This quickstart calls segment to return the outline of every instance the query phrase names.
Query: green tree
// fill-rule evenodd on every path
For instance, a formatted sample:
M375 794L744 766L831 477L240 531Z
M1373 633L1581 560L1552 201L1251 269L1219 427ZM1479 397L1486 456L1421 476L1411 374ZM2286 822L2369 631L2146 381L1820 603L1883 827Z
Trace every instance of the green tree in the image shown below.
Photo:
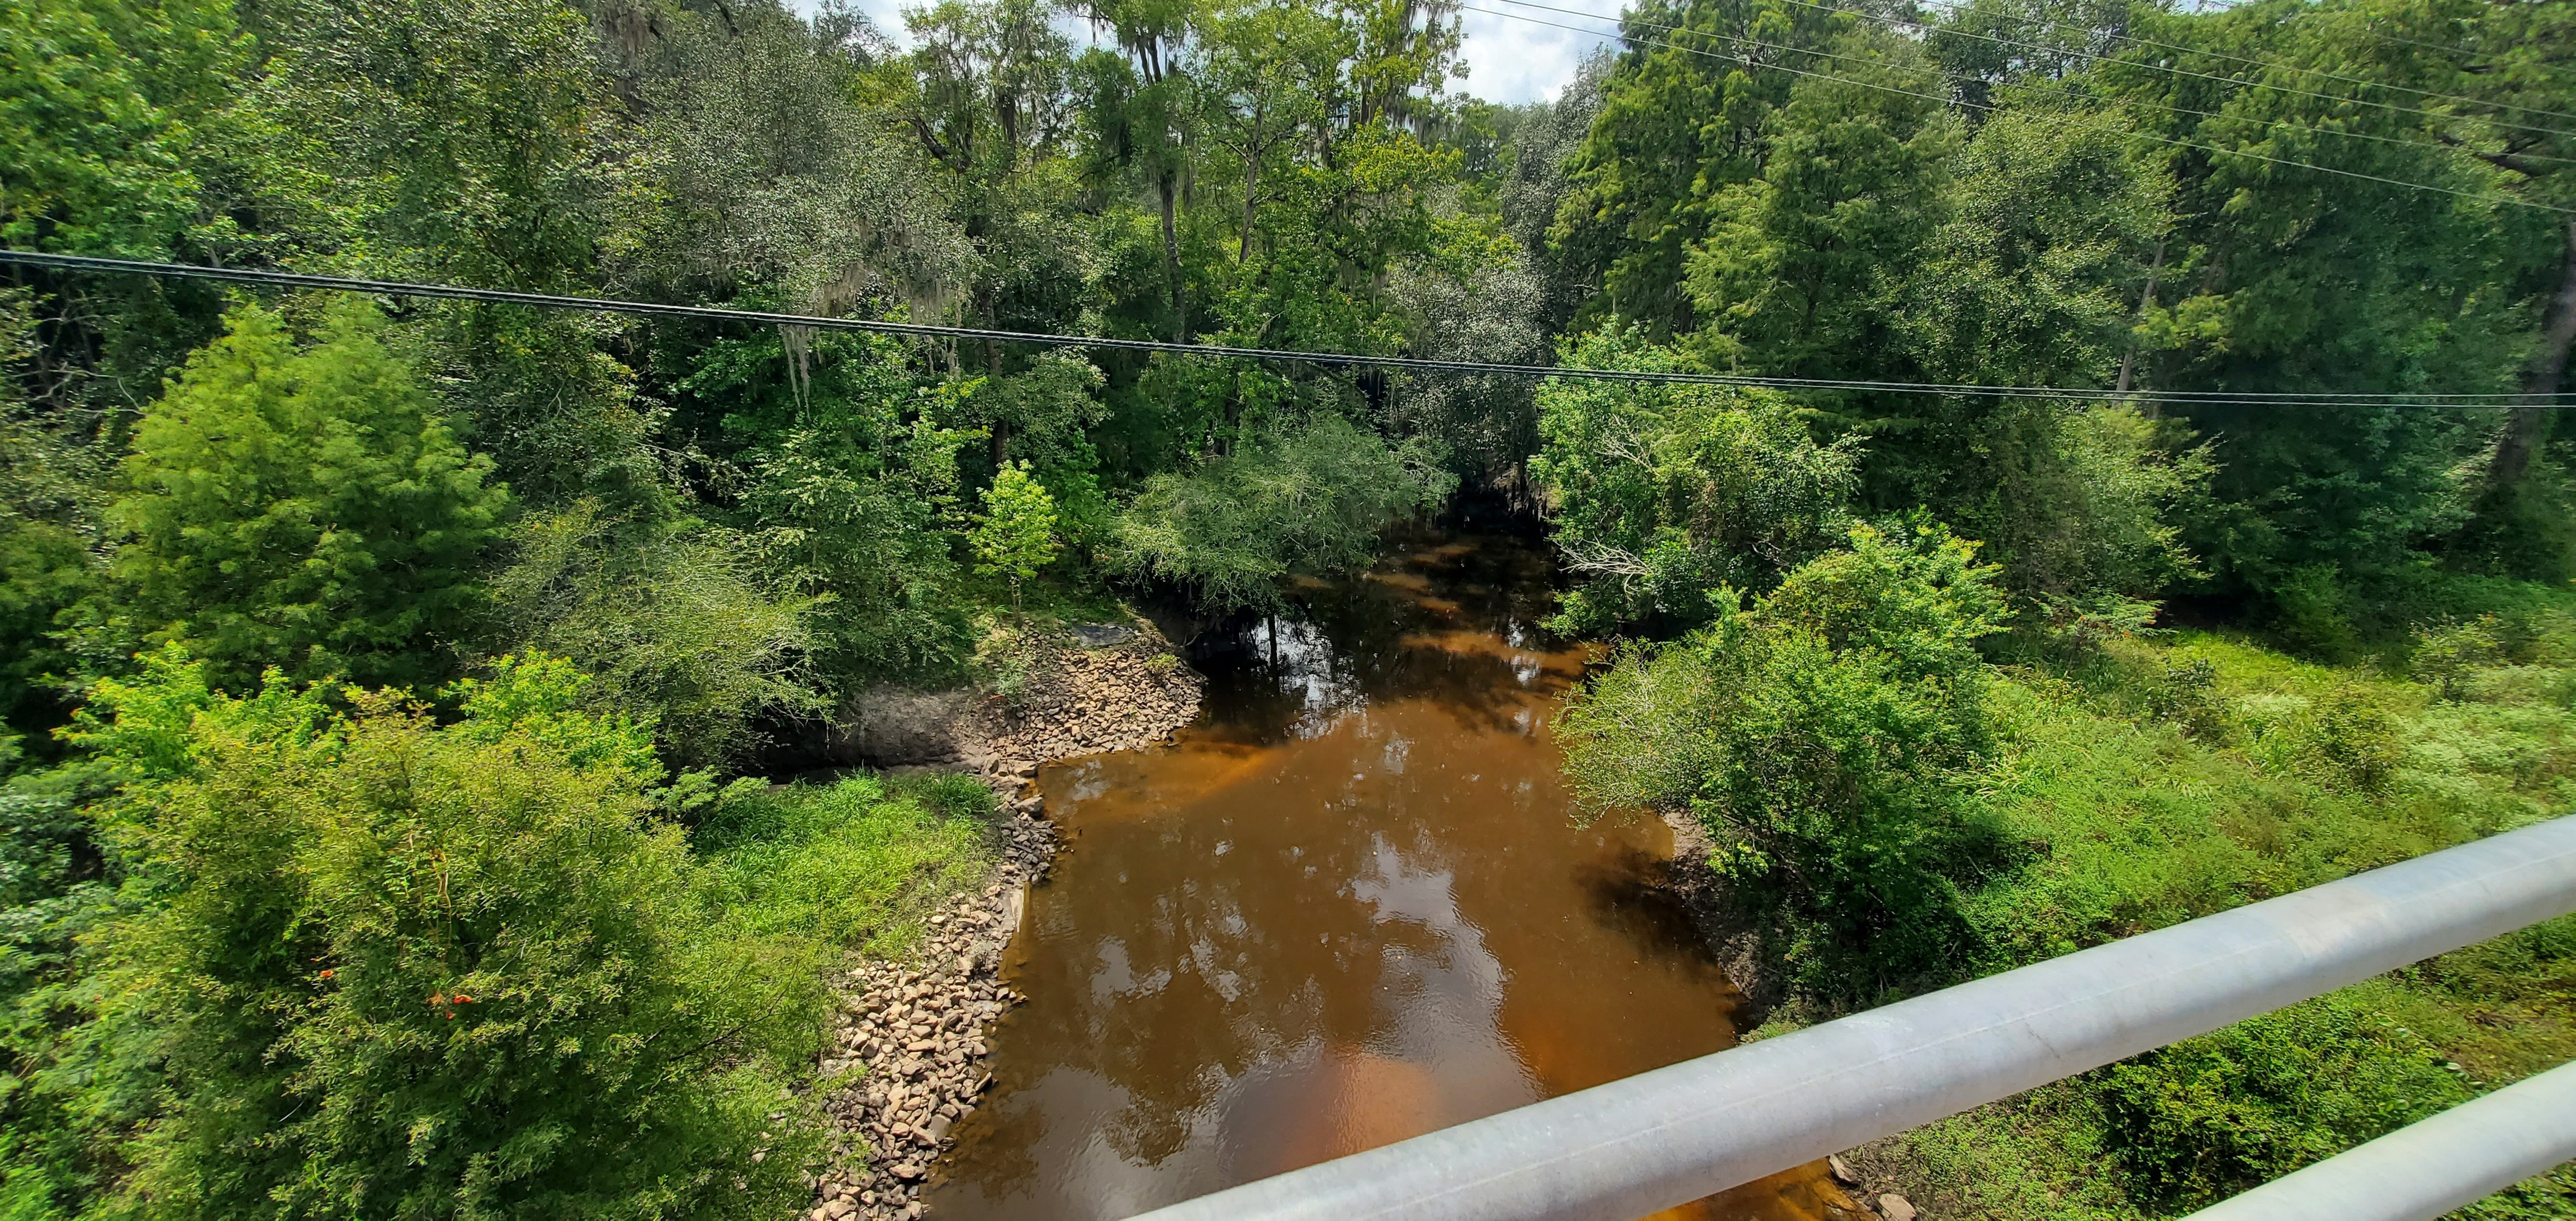
M755 539L687 517L618 517L587 497L554 512L529 515L514 532L515 554L492 578L493 608L487 631L501 651L541 651L564 659L592 678L584 695L595 707L650 725L668 757L684 767L711 767L737 762L758 744L761 720L821 715L830 702L813 669L818 648L813 621L820 596L783 588L765 569Z
M1019 606L1021 584L1054 559L1061 547L1055 535L1056 506L1047 489L1030 474L1027 462L1004 466L981 495L983 510L969 536L970 545L978 558L980 571L1003 574L1009 580L1015 610Z
M162 254L193 227L202 184L187 162L193 133L190 71L225 60L222 38L230 16L215 5L8 1L0 6L0 144L14 151L0 174L0 237L13 246L149 257Z
M730 518L780 590L811 601L815 657L826 682L844 684L889 675L924 676L952 666L966 647L967 630L955 559L960 453L977 438L973 430L950 426L991 385L980 378L918 385L903 345L891 340L825 333L791 345L780 335L709 344L693 353L698 368L677 384L696 413L722 413L720 438L741 476ZM1031 433L1043 440L1066 441L1061 433ZM1061 431L1079 442L1079 428L1067 424Z
M1575 792L1585 810L1648 808L1688 812L1711 831L1714 865L1778 901L1794 923L1790 949L1803 986L1831 996L1951 961L1963 952L1960 885L1997 860L1990 815L1978 804L1974 785L1993 745L1978 640L2000 630L2004 610L1992 567L1975 563L1975 546L1934 526L1893 536L1865 526L1852 528L1849 547L1799 566L1774 592L1665 647L1633 646L1574 695L1557 727Z
M241 683L270 665L307 678L338 674L365 681L411 681L438 676L453 664L438 649L462 637L479 598L473 568L498 536L511 501L505 489L488 481L492 463L460 445L407 364L386 349L371 305L334 307L316 344L299 352L277 315L254 305L235 310L225 336L198 352L140 423L109 520L121 541L110 570L134 629L149 641L183 641L212 667L220 682Z
M2103 120L2064 114L2031 107L1988 115L1955 160L1947 215L1897 293L1898 352L1929 380L1995 386L2129 386L2145 353L2133 329L2157 285L2171 224L2172 175L2141 143L2111 135ZM2213 465L2183 424L2136 410L1997 395L1874 395L1854 414L1890 440L1871 449L1865 481L1870 507L1889 512L1922 506L1982 539L2030 625L2082 631L2145 620L2158 597L2199 570L2180 529L2203 504ZM2026 96L2009 89L1997 96L2009 104Z
M98 1026L148 1034L164 1085L120 1191L129 1204L176 1217L764 1216L794 1207L816 1125L781 1087L813 1051L822 995L812 945L792 937L745 936L710 918L681 828L651 818L662 774L641 724L579 712L581 677L565 663L537 656L496 664L491 680L461 685L462 720L442 727L397 692L349 693L353 711L334 716L321 689L292 687L273 671L258 694L238 699L211 690L206 669L172 646L133 683L102 682L71 736L125 783L101 818L130 865L130 913L100 934L108 949Z
M1767 60L1786 47L1785 65L1811 71L1831 71L1835 63L1815 55L1855 19L1818 6L1756 0L1686 3L1664 0L1633 9L1635 42L1613 68L1590 132L1569 163L1569 184L1549 239L1559 256L1596 285L1598 297L1586 310L1642 323L1655 338L1692 330L1698 321L1684 284L1691 244L1708 232L1707 197L1762 174L1765 128L1801 78L1788 72L1743 70L1722 55L1741 50ZM1749 37L1769 45L1757 51L1738 44Z
M1856 57L1858 65L1838 64L1835 75L1799 78L1786 105L1766 114L1760 174L1712 191L1695 203L1708 228L1688 247L1684 285L1700 324L1692 338L1714 366L1802 376L1871 377L1889 347L1886 303L1902 282L1901 272L1937 226L1949 200L1944 189L1959 135L1953 119L1927 96L1938 79L1914 60L1906 41L1869 26L1836 41L1836 53Z
M1341 575L1365 563L1374 553L1378 533L1396 521L1438 505L1455 486L1436 448L1418 438L1396 447L1338 417L1326 415L1297 431L1248 435L1231 454L1209 461L1193 472L1155 475L1115 520L1106 561L1113 570L1181 585L1214 609L1275 608L1283 599L1277 583L1290 575Z
M63 645L61 617L95 592L101 575L92 547L105 499L101 448L84 445L38 416L24 392L24 372L36 353L35 324L27 293L0 294L0 659L0 728L0 734L48 730L68 711L44 692L48 674L65 678L77 672L79 659Z
M1565 595L1558 628L1573 633L1600 633L1638 624L1669 631L1699 625L1731 608L1737 590L1767 591L1781 574L1832 546L1847 527L1846 503L1856 485L1858 446L1850 437L1827 446L1815 443L1788 403L1764 392L1691 385L1549 379L1538 394L1543 451L1530 463L1568 567L1584 581ZM1564 353L1567 365L1649 372L1681 371L1685 363L1671 348L1646 345L1640 329L1611 326L1578 340Z

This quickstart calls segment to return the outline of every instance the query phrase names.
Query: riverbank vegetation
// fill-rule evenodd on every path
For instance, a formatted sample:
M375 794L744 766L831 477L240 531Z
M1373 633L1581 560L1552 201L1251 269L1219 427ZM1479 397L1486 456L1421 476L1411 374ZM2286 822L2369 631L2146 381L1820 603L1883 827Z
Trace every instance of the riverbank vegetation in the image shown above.
M2000 743L1982 792L2020 859L1977 880L1958 907L1961 959L1907 985L2001 969L2344 876L2566 811L2576 773L2576 726L2563 685L2576 676L2576 619L2560 604L2517 630L2482 622L2426 635L2406 668L2334 667L2299 661L2236 637L2199 633L2120 645L2078 667L2012 670L1996 687ZM2562 918L1886 1142L1871 1153L1938 1215L2102 1218L2179 1214L2576 1056L2576 920ZM2463 1212L2478 1218L2558 1218L2576 1203L2576 1178L2563 1169ZM1878 992L1895 979L1855 975L1843 994Z
M1647 808L1694 820L1760 928L1782 1029L2170 924L2563 813L2570 803L2566 669L2576 637L2559 495L2520 439L2547 417L2269 401L2061 408L2006 396L1833 391L1688 390L1551 382L1540 391L1537 479L1575 581L1560 625L1616 639L1561 723L1571 781L1592 811ZM1844 58L1764 99L1758 71L1731 76L1668 40L1638 43L1611 68L1551 249L1584 255L1602 290L1577 311L1568 361L1640 369L1660 360L1799 377L2278 391L2444 384L2561 392L2571 311L2561 218L2436 203L2407 221L2307 172L2148 148L2103 129L2297 134L2299 159L2359 171L2357 139L2442 139L2377 94L2328 94L2320 80L2399 82L2371 64L2412 61L2417 99L2440 93L2509 145L2561 155L2563 141L2460 84L2461 34L2482 20L2561 21L2547 7L2448 12L2354 4L2119 16L1998 4L1971 6L1909 45L1870 21L1820 32ZM1924 1129L1865 1151L1864 1165L1942 1217L2174 1217L2576 1054L2576 924L2562 920ZM2386 178L2461 171L2490 191L2563 206L2562 184L2451 156L2372 162ZM1698 5L1632 17L1782 47L1844 18L1805 5L1759 36ZM2560 1172L2481 1203L2468 1216L2552 1218L2576 1209L2576 1180ZM2434 284L2516 280L2517 321L2473 324L2466 296L2427 310ZM2281 74L2241 93L2196 94L2250 64ZM1729 140L1682 116L1755 113ZM2430 18L2445 35L2393 41L2398 24Z
M656 0L0 0L0 232L16 248L981 329L1779 379L1769 388L1418 372L411 298L366 299L13 266L0 290L0 1201L15 1216L753 1215L807 1200L822 972L843 953L899 951L913 915L990 859L989 797L939 784L772 788L872 686L1011 685L1017 640L1151 596L1210 614L1259 612L1368 560L1384 527L1467 498L1545 522L1570 572L1556 627L1613 645L1567 722L1577 785L1597 806L1650 805L1702 819L1749 901L1773 905L1794 1013L1821 1015L2254 899L2563 810L2576 530L2552 411L2384 398L2562 392L2576 322L2572 34L2563 4L2265 0L2224 10L1986 0L1935 13L1778 0L1651 1L1554 101L1501 107L1470 96L1456 13L1436 4L953 0L905 13L900 39L847 7ZM1955 1207L2017 1217L2099 1160L2079 1195L2107 1216L2164 1215L2540 1065L2570 1022L2566 929L2555 925L1912 1137L1913 1167L2011 1163Z

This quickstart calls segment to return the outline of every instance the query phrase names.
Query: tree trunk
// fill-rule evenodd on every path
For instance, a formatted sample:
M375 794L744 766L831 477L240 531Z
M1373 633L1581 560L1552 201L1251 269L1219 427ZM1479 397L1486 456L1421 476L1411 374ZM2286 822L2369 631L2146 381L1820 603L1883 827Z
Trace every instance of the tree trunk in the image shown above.
M1184 289L1180 261L1178 255L1175 217L1177 182L1177 173L1167 167L1159 176L1158 182L1162 231L1174 318L1173 341L1184 340L1187 333Z
M1010 420L995 418L991 423L989 442L991 459L997 471L1007 462L1012 431ZM993 384L987 390L997 390L1004 370L1003 354L998 343L989 338L984 341L987 370ZM987 329L999 329L995 305L988 296L982 311Z
M2571 342L2576 342L2576 220L2568 223L2564 283L2548 308L2538 351L2534 354L2523 389L2525 398L2513 409L2489 469L2490 488L2504 488L2520 481L2547 436L2553 409L2551 405L2564 375Z
M2158 278L2166 249L2166 241L2159 238L2138 307L2133 313L2133 330L2123 355L2117 380L2116 393L2124 397L2132 389L2134 364L2137 351L2137 342L2134 330L2137 320L2143 317L2144 310L2154 304Z
M1248 263L1250 246L1256 213L1258 162L1249 153L1245 159L1245 188L1243 204L1242 225L1239 242L1238 266Z

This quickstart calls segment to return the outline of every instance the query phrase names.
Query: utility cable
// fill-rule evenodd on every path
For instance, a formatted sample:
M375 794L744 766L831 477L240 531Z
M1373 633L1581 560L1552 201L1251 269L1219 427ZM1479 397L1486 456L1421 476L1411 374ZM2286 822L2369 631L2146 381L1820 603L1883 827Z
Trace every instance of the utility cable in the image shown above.
M2071 126L2124 138L2143 139L2221 156L2230 156L2410 189L2576 216L2576 209L2491 191L2470 191L2364 173L2131 130L2114 128L2067 119ZM1872 82L1855 77L1820 72L1758 61L1748 57L1543 20L1523 14L1460 5L1458 9L1581 33L1618 38L1633 46L1650 46L1742 64L1753 70L1767 69L1852 84L1892 94L1997 113L2000 107ZM1824 55L1828 54L1744 39L1734 40L1792 54Z
M1100 348L1228 359L1293 362L1412 371L1801 390L1832 390L1939 395L1976 395L2082 402L2117 401L2179 406L2504 408L2520 405L2562 407L2554 395L2391 392L2262 392L2116 391L2090 388L2008 386L1607 369L1288 350L1003 330L745 310L346 277L0 249L0 264L82 273L128 274L399 297L471 301L537 308L744 323L942 339L975 339L1063 348Z

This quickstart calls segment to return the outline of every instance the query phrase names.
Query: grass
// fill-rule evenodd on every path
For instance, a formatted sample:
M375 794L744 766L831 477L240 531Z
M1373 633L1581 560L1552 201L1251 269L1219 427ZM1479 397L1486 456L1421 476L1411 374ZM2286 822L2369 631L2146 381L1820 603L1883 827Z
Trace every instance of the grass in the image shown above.
M854 950L882 958L900 953L920 935L920 916L958 891L982 880L994 859L989 827L995 799L981 782L964 775L936 775L892 785L873 775L853 775L828 785L796 785L762 791L745 787L732 792L692 831L692 845L708 864L715 905L755 933L801 935L825 952Z
M2291 891L2563 813L2576 798L2576 619L2545 605L2464 652L2428 640L2411 675L2380 664L2338 668L2301 661L2239 637L2201 632L2113 644L2077 665L2012 667L1992 692L2003 745L1984 793L2023 855L1967 896L1968 939L1954 978L1979 976ZM1882 1141L1858 1154L1863 1167L1944 1219L2019 1220L2171 1218L2527 1075L2576 1058L2576 917L2465 949L2252 1021ZM2576 1171L2560 1169L2455 1214L2486 1221L2576 1217Z

